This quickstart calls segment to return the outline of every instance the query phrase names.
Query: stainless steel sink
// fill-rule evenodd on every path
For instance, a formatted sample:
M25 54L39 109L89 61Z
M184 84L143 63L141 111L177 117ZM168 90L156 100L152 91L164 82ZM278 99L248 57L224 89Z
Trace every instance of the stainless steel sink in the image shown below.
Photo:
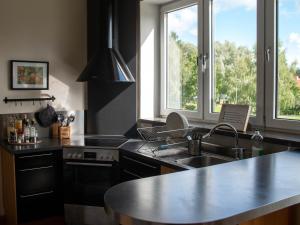
M230 161L231 160L224 159L209 155L201 155L203 156L189 157L191 158L180 159L176 160L176 163L196 168L206 167L208 166L220 164L225 163Z

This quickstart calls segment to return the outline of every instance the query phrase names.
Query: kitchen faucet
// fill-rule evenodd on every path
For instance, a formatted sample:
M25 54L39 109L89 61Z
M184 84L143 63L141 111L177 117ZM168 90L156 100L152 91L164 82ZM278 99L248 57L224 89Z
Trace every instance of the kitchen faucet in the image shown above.
M231 129L235 136L235 139L234 146L233 150L235 150L235 157L238 159L243 159L243 148L239 148L238 144L238 133L235 127L232 125L228 123L219 123L213 127L208 133L202 136L202 139L208 138L212 136L218 128L223 127L227 127Z

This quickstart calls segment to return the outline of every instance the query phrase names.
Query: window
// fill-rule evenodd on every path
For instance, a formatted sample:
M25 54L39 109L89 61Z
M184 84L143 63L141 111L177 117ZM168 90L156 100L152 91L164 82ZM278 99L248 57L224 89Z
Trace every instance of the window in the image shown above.
M163 15L164 21L163 37L164 47L164 56L163 61L164 65L164 85L163 92L165 97L163 101L164 103L163 110L166 114L171 111L180 110L190 116L194 114L196 115L200 108L199 104L199 96L198 94L200 90L198 77L199 79L197 62L198 56L198 5L194 2L190 2L187 4L183 2L181 3L175 3L176 7L169 10L166 8Z
M266 87L266 125L269 127L273 127L282 129L299 130L300 126L300 89L298 76L300 73L300 32L299 23L300 19L299 2L292 0L266 1L266 44Z
M276 59L277 67L277 98L276 117L280 119L300 120L300 82L299 78L300 72L300 29L299 25L300 17L300 2L293 0L279 0L277 6L277 44Z
M212 18L212 32L213 55L212 72L212 89L213 93L212 102L212 112L220 112L223 103L238 104L250 104L252 111L252 115L256 115L256 95L257 61L256 52L257 22L256 17L257 11L256 0L252 0L236 2L235 0L214 0L212 8L213 15Z
M180 111L193 118L216 121L223 103L242 104L247 104L251 106L252 124L276 128L282 128L300 130L300 29L298 25L300 21L300 5L298 1L290 0L181 0L161 7L162 23L162 30L161 34L162 52L161 56L162 76L161 114L166 115L171 111Z
M167 53L166 52L167 60L167 107L170 109L177 109L197 111L198 76L197 59L198 53L197 35L198 37L197 12L197 5L193 5L172 12L166 13L167 29L167 47L166 45Z

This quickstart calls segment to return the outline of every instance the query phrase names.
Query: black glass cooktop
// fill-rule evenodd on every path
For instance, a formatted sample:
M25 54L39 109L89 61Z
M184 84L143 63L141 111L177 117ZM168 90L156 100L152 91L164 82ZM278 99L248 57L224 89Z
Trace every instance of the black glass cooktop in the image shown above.
M104 148L117 148L126 142L127 140L129 140L122 136L100 136L96 135L98 136L89 136L85 137L85 146L93 146Z

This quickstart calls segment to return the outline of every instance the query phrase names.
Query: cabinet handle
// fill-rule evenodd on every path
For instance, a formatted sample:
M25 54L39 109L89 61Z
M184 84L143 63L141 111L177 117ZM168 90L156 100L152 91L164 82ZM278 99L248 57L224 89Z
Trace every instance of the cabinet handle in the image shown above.
M22 169L18 171L22 172L30 171L39 170L53 168L52 164L51 166L40 167L34 168Z
M65 162L66 165L82 166L87 166L102 167L112 167L113 165L114 164L109 164L93 163L81 163L69 162Z
M126 156L123 156L124 159L131 161L136 163L141 164L145 166L149 167L153 169L157 169L157 167L153 166L143 162L138 161L134 159L130 158Z
M53 190L50 191L37 193L28 195L20 195L20 198L25 198L39 196L49 194L55 193L54 192Z
M123 170L123 172L138 178L144 178L132 172L130 172L127 170Z
M22 156L18 157L19 159L30 158L38 157L47 156L51 156L54 154L52 153L48 153L44 154L30 155Z

